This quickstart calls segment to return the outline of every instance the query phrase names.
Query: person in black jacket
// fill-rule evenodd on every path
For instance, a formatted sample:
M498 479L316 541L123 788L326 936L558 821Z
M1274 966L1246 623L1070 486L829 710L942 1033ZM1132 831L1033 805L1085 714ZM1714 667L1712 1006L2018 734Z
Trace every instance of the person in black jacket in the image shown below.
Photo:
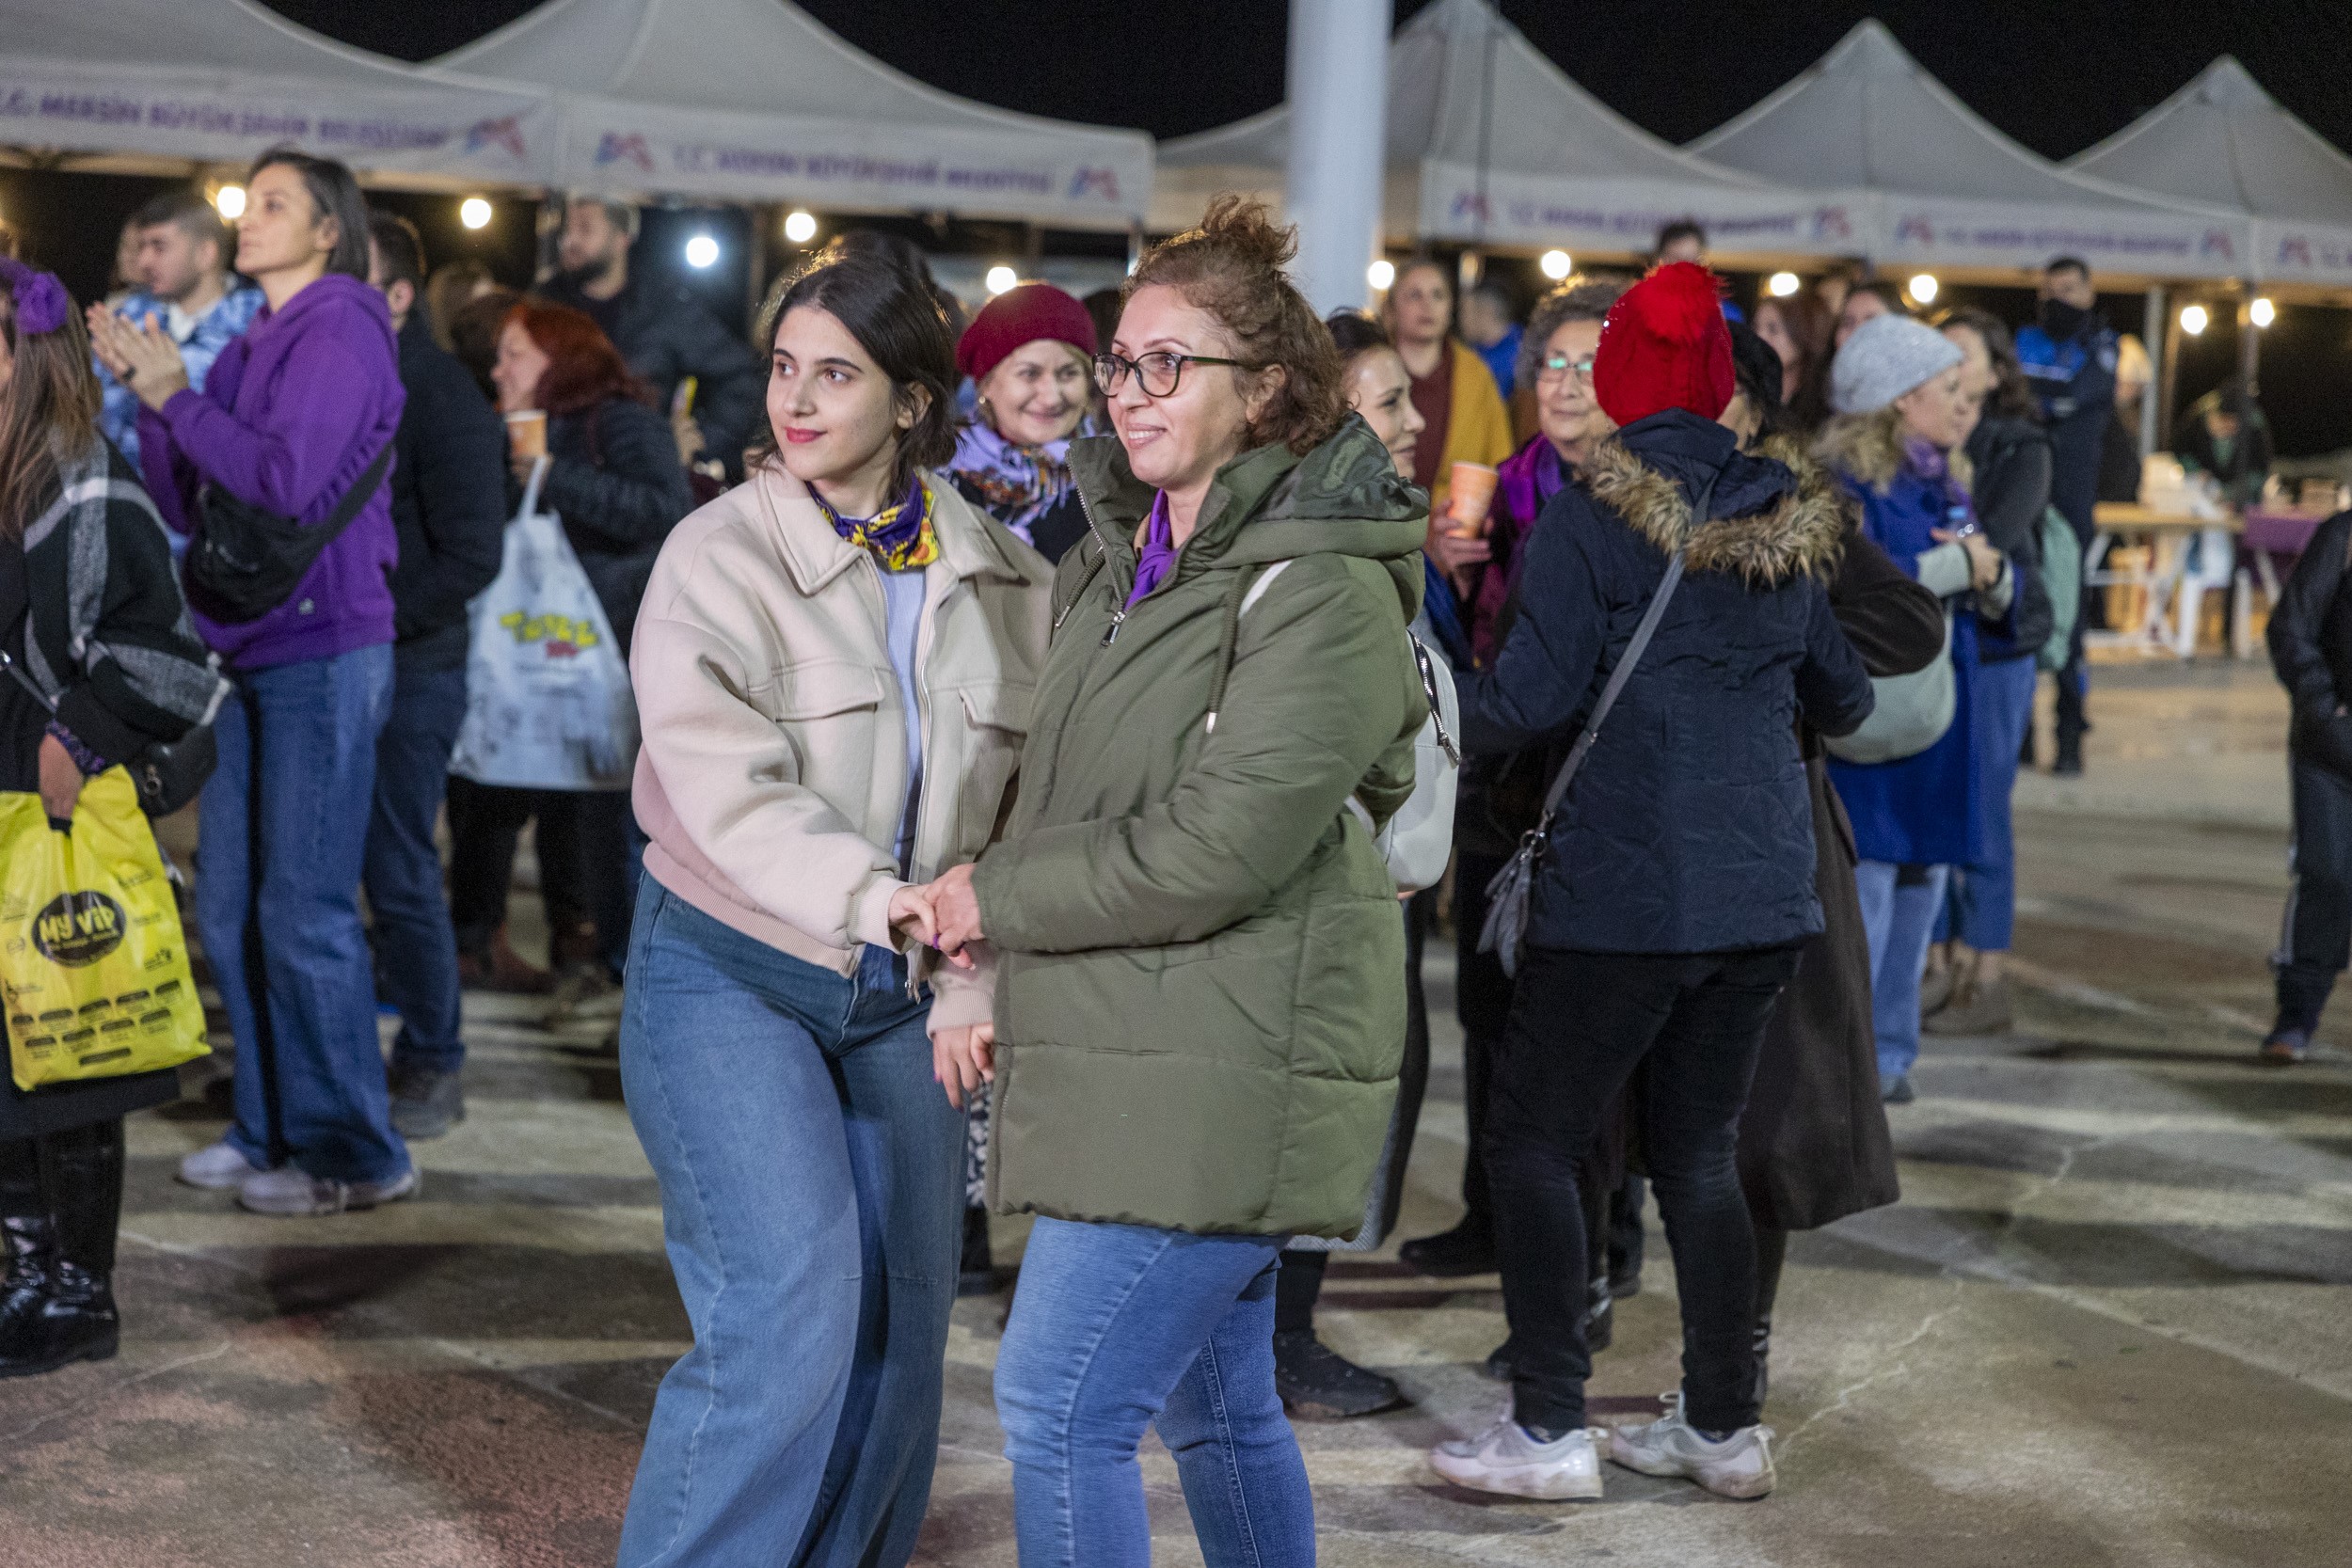
M630 252L639 232L638 210L628 203L578 196L567 202L558 243L559 274L542 290L546 297L588 314L618 350L632 374L650 388L657 408L669 412L680 384L691 376L697 382L691 414L704 439L696 462L719 463L730 482L740 479L742 452L762 415L766 377L760 361L739 332L730 329L690 292L630 267Z
M55 276L0 259L0 645L41 697L12 677L0 677L0 789L40 794L52 822L70 821L87 778L212 719L228 689L189 619L160 515L129 466L98 431L101 398L80 314ZM111 1283L126 1168L122 1117L178 1098L178 1072L168 1069L21 1090L0 1070L0 1230L8 1259L0 1291L0 1378L29 1375L116 1354L119 1326Z
M1534 531L1520 585L1521 611L1493 666L1461 684L1463 745L1474 753L1524 749L1590 728L1597 702L1679 551L1687 570L1567 794L1539 862L1510 1022L1492 1069L1486 1135L1513 1358L1514 1407L1485 1434L1438 1447L1431 1463L1457 1484L1528 1497L1599 1497L1595 1433L1585 1427L1584 1269L1561 1264L1589 1258L1578 1168L1611 1102L1645 1061L1644 1152L1674 1250L1685 1327L1685 1389L1665 1419L1606 1434L1612 1459L1647 1473L1689 1476L1725 1496L1760 1497L1773 1485L1768 1432L1757 1426L1754 1362L1755 1240L1734 1166L1738 1122L1772 1006L1822 921L1799 719L1830 736L1851 733L1873 705L1867 674L1833 617L1821 579L1833 569L1846 516L1829 477L1740 453L1721 418L1735 393L1732 352L1714 276L1692 262L1662 265L1613 306L1595 355L1594 391L1620 432L1552 501Z
M2266 640L2274 669L2291 700L2290 752L2293 822L2290 861L2293 877L2280 948L2274 956L2277 1009L2274 1027L2260 1048L2262 1059L2283 1066L2304 1061L2334 983L2352 957L2352 594L2346 594L2347 557L2352 550L2352 512L2343 512L2322 523L2299 558L2267 626Z
M362 876L372 915L379 997L394 1005L403 1020L390 1062L392 1126L407 1139L438 1137L465 1115L459 1075L464 1061L456 949L435 836L452 754L467 706L468 602L495 578L501 565L505 506L503 424L463 367L437 345L418 306L424 270L421 242L407 219L381 211L371 214L370 282L384 293L391 312L406 401L395 438L395 464L389 481L400 555L390 577L395 616L395 683L389 715L378 739L374 791Z
M640 603L663 541L693 503L670 429L594 320L568 307L528 298L512 308L501 332L493 374L506 413L545 412L548 468L540 489L540 505L556 515L627 658ZM518 790L452 781L453 907L460 948L487 971L490 942L502 921L519 831L533 817L557 985L550 1022L588 1014L615 1016L641 844L625 790L566 791ZM508 508L518 504L535 458L519 444L510 454Z

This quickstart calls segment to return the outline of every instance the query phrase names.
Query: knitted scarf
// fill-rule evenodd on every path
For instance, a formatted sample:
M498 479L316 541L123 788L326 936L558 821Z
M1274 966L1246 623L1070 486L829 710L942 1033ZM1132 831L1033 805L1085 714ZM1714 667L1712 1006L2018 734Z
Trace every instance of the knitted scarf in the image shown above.
M955 451L946 470L993 516L1029 544L1032 526L1067 497L1074 483L1067 463L1070 437L1036 446L1020 445L1008 439L981 418L960 425Z
M1941 493L1947 527L1956 531L1978 521L1972 501L1966 487L1951 473L1947 452L1917 436L1906 435L1903 439L1904 465L1915 475Z
M841 539L871 551L883 570L903 571L925 567L939 558L932 511L932 498L918 474L911 478L909 489L901 499L867 519L845 518L812 484L809 493Z

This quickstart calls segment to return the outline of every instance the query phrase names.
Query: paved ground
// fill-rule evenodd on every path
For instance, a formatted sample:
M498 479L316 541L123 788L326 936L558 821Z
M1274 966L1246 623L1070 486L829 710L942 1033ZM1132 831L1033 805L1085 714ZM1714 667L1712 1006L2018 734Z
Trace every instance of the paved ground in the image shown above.
M1499 1396L1472 1369L1502 1333L1492 1279L1439 1290L1378 1259L1335 1264L1324 1328L1335 1345L1400 1377L1413 1408L1358 1424L1302 1426L1330 1564L1900 1564L2336 1565L2352 1546L2352 1056L2284 1074L2251 1066L2283 876L2278 830L2115 817L2060 806L2024 817L2026 1014L2015 1036L1931 1047L1917 1104L1895 1112L1906 1201L1795 1243L1768 1415L1780 1432L1782 1492L1750 1506L1613 1470L1600 1506L1507 1504L1448 1490L1421 1467L1428 1443L1484 1419ZM326 1222L263 1221L169 1181L170 1163L218 1131L200 1101L135 1119L122 1277L127 1342L118 1361L0 1387L0 1568L564 1565L608 1563L652 1389L685 1332L660 1248L656 1194L593 1032L550 1036L513 1004L471 1008L473 1119L421 1153L423 1201ZM2219 777L2261 772L2229 742L2275 746L2263 684L2231 671L2153 669L2105 686L2088 785L2161 799L2166 756L2203 743L2179 715L2208 709ZM1004 1301L961 1303L949 1357L946 1437L921 1562L1009 1566L1009 1492L987 1388ZM1630 1418L1677 1378L1672 1273L1661 1243L1597 1375L1601 1418ZM1441 1064L1416 1153L1405 1235L1450 1224L1460 1157L1459 1070ZM1162 1562L1198 1562L1169 1463L1148 1456ZM1454 1051L1441 963L1431 966L1442 1058Z

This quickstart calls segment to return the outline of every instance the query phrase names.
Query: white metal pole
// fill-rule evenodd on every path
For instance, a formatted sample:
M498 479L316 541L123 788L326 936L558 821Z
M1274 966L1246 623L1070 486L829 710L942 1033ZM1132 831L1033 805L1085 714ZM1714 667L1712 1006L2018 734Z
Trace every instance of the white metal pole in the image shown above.
M2167 384L2165 369L2169 352L2168 292L2162 283L2152 285L2147 292L2143 334L2144 345L2151 357L2149 380L2142 393L2139 410L2138 452L2143 460L2156 451L2164 435L2160 428L2160 388Z
M1391 11L1390 0L1291 0L1288 54L1289 144L1285 174L1286 217L1299 226L1300 247L1293 277L1318 312L1368 305L1371 295L1367 271L1381 247L1388 59Z

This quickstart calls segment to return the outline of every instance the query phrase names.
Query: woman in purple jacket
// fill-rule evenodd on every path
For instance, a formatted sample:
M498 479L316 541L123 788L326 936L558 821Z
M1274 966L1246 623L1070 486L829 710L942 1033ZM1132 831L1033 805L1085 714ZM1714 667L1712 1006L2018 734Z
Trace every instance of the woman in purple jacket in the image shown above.
M176 529L202 537L201 491L321 528L356 485L373 488L282 600L252 620L226 621L196 613L197 627L234 679L217 723L220 764L201 798L196 920L236 1038L235 1119L224 1140L183 1160L181 1180L236 1193L245 1208L270 1213L324 1215L413 1195L418 1179L405 1145L389 1126L370 963L357 901L377 743L392 688L393 603L387 578L397 551L389 488L372 466L394 436L405 399L384 297L368 285L368 212L345 166L283 149L265 153L249 173L236 263L268 301L247 334L222 352L200 393L189 389L176 345L151 325L93 321L101 358L139 396L141 462L156 503Z

